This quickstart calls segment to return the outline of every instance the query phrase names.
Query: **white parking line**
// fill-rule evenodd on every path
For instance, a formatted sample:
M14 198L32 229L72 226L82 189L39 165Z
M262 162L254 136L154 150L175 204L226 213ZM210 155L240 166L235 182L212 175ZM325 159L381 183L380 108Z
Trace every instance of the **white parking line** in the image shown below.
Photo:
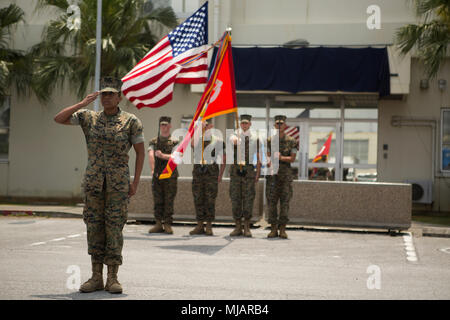
M45 242L36 242L31 244L30 246L36 246L45 244L49 242L56 242L66 240L68 238L74 238L79 237L83 234L80 233L78 234L73 234L66 237L57 238L49 240ZM86 234L86 232L82 233L85 234Z
M412 236L410 232L407 232L403 237L406 253L407 256L406 259L411 262L416 262L419 260L418 259L413 242L413 240Z
M68 238L73 238L81 236L81 234L73 234L75 235L70 235L66 237Z
M47 242L35 242L37 243L32 243L31 246L35 246L44 244Z
M57 241L61 241L67 239L64 237L60 238L58 238L50 240L49 241L53 242Z

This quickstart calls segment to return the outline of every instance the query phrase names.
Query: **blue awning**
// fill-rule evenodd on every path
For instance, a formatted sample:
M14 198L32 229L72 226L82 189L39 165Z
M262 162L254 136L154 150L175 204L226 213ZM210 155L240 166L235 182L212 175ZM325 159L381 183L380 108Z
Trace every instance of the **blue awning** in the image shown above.
M390 95L390 75L387 48L345 48L341 47L335 48L323 47L294 49L286 48L232 48L232 49L235 73L236 89L250 91L260 90L277 91L284 91L294 93L305 91L313 91L378 92L380 96Z

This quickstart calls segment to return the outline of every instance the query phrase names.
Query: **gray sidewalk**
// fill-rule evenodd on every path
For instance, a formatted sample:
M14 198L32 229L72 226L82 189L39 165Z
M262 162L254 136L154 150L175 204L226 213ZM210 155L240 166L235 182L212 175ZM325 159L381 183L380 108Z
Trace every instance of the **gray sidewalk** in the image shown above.
M41 216L67 218L81 218L83 209L82 205L73 206L53 205L36 205L4 204L0 206L0 216L6 216L10 215L21 216ZM407 231L418 237L424 236L439 237L450 237L450 227L446 227L441 225L429 224L420 222L412 221L410 229ZM139 218L139 216L134 216L130 213L129 220L135 220ZM327 229L334 230L342 230L342 228L327 227ZM316 227L322 229L325 227ZM347 229L352 230L352 227ZM359 227L358 230L362 230ZM315 228L314 226L310 228Z

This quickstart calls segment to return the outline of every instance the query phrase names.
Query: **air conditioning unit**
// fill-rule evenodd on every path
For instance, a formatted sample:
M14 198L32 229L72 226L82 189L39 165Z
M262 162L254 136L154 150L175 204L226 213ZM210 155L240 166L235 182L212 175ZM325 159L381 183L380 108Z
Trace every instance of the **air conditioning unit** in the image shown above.
M431 180L406 180L405 183L408 183L412 185L412 202L414 203L418 203L431 204L433 200L432 195L432 189L433 185Z

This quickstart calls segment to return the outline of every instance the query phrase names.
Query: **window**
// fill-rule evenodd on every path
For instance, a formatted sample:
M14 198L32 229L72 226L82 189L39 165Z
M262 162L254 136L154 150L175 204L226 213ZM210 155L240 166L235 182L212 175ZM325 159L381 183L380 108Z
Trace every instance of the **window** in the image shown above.
M10 111L10 97L6 97L6 98L3 104L0 108L0 162L8 162L9 138L9 133Z
M377 173L376 169L377 161L377 148L378 126L377 120L378 116L378 110L373 108L345 108L345 123L343 133L343 180L350 181L373 182L377 181Z
M441 114L441 167L441 171L450 173L450 109L442 109Z

